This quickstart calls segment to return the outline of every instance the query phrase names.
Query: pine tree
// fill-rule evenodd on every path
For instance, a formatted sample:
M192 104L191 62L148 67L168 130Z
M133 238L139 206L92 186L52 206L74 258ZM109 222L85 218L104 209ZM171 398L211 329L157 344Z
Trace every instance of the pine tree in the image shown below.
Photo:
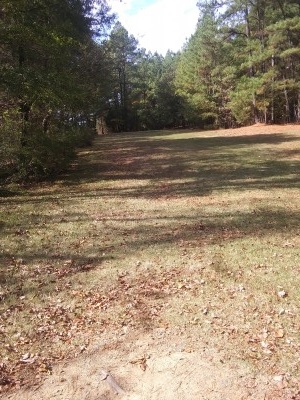
M107 118L109 123L115 131L125 131L132 130L134 124L131 111L131 95L133 88L132 81L135 69L135 65L138 55L138 44L136 39L118 22L114 27L107 42L104 45L111 64L111 76L107 79L110 79L111 89L110 98L107 99L109 106L109 112Z
M218 3L215 1L198 3L200 10L200 16L195 34L191 38L186 45L181 56L178 68L176 83L178 92L185 100L185 114L186 118L191 124L202 125L212 124L220 126L230 126L232 123L230 113L227 106L228 100L228 92L230 88L232 75L232 66L228 63L228 50L225 42L224 44L218 13Z

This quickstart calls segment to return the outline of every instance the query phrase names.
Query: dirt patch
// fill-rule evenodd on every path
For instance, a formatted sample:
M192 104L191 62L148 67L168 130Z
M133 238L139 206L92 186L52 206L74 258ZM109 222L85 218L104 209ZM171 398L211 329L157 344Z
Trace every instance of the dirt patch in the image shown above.
M53 372L40 387L19 391L8 396L8 400L36 400L40 399L47 400L53 399L62 400L112 400L118 398L123 398L127 400L164 400L183 399L198 400L202 399L217 400L227 399L234 400L242 400L251 399L256 400L295 399L292 393L286 390L284 381L279 377L267 377L263 375L255 376L251 371L250 367L240 361L224 361L224 354L204 346L200 349L195 340L163 328L157 328L150 334L134 338L134 334L126 333L116 341L112 336L105 344L96 347L92 353L82 356L71 363L63 363L56 366ZM113 378L124 391L123 395L118 395L103 377L102 370L108 371ZM108 345L115 348L106 349Z

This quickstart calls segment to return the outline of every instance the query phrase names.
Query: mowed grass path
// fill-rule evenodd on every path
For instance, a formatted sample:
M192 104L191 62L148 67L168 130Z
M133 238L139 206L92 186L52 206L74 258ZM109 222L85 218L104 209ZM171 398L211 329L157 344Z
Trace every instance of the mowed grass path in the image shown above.
M156 328L172 329L185 337L191 352L204 344L223 353L222 357L252 364L254 371L263 370L269 374L283 376L287 385L297 386L299 374L300 328L300 197L299 193L300 175L300 126L255 127L234 130L201 132L164 131L111 135L97 138L93 147L82 151L70 172L57 181L23 189L12 187L2 188L1 195L0 338L1 342L0 383L4 390L12 384L25 385L32 383L32 375L42 378L58 360L72 357L88 350L96 342L101 343L113 333L115 343L130 330L137 335Z

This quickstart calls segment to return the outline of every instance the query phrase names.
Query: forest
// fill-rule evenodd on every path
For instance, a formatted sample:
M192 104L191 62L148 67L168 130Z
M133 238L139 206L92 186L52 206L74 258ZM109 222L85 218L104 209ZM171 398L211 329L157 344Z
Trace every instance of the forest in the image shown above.
M257 123L300 123L300 0L198 0L199 18L195 31L178 53L168 52L165 56L150 53L139 47L138 41L125 29L111 12L105 0L2 0L0 10L0 177L2 182L13 179L25 181L51 177L64 170L72 159L76 148L90 144L95 133L96 121L101 121L99 133L181 128L229 128Z

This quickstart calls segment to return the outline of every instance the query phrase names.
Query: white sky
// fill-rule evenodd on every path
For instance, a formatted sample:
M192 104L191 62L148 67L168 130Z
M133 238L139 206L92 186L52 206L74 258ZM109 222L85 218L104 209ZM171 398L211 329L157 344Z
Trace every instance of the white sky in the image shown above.
M156 51L164 56L168 50L176 51L180 50L188 38L195 32L199 11L196 5L197 0L107 0L114 13L118 14L118 19L127 30L131 34L139 41L139 45L149 51L154 52Z

